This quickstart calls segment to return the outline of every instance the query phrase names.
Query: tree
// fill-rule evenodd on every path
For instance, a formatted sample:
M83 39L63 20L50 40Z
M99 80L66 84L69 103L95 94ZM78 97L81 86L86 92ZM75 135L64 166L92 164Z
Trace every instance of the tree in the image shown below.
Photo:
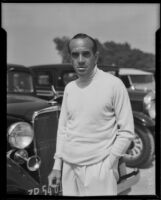
M150 69L154 70L155 68L155 58L153 54L147 53L144 52L138 49L132 49L130 45L127 42L123 43L117 43L113 41L107 41L102 44L96 37L97 47L98 45L99 55L98 64L109 65L116 65L120 67L131 68L137 68L146 70ZM56 48L62 58L62 63L71 63L70 58L67 47L67 43L69 42L69 38L65 36L61 38L57 37L52 41L56 44Z
M62 63L70 63L70 58L67 47L67 43L69 42L69 38L64 36L63 38L58 38L58 37L54 39L53 40L56 45L56 50L57 48L58 52L62 58Z

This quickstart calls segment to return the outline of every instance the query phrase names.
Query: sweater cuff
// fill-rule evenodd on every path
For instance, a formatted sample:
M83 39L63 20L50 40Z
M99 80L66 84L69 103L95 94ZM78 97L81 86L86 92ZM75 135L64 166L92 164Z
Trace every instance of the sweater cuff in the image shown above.
M62 159L57 158L57 160L56 158L54 164L53 169L60 170L61 170L62 166Z
M128 148L130 146L131 140L127 138L124 138L118 137L115 142L112 148L111 153L116 156L120 156L120 157L125 155Z
M111 152L109 156L110 168L113 168L114 164L115 166L116 160L117 162L120 156L118 156L114 154Z

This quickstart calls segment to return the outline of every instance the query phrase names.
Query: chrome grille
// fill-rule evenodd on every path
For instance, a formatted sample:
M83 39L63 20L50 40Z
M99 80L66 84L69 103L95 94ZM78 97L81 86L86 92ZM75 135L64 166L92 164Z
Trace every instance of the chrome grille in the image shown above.
M39 173L40 177L40 180L41 184L47 184L47 177L49 174L53 166L53 157L55 152L56 146L56 138L58 121L58 117L60 108L57 106L52 106L52 107L35 112L34 116L33 117L33 121L35 136L35 145L36 149L35 150L40 158L41 160L41 165Z

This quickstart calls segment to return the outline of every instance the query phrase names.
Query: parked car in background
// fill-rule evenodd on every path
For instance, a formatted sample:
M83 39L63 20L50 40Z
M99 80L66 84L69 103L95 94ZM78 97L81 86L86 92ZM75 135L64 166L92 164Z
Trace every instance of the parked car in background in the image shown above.
M147 120L146 123L141 124L140 129L139 138L137 133L135 140L136 144L134 150L132 146L132 148L129 153L124 157L128 164L130 157L136 157L140 155L140 151L142 150L145 145L146 149L146 155L145 153L143 157L142 155L142 160L145 161L145 157L147 158L149 157L146 162L142 162L143 164L142 166L146 165L151 162L153 158L155 146L155 117L156 113L155 106L155 82L154 73L136 69L130 68L119 68L119 76L125 85L128 91L131 102L132 108L135 113L136 116L137 114L139 119L144 118ZM144 129L142 129L142 127L144 125Z
M154 74L151 72L149 72L133 68L119 68L119 75L120 77L123 81L127 88L145 90L145 91L150 90L155 91L155 81Z
M54 160L53 158L56 147L56 137L58 121L60 110L60 105L55 101L49 101L41 99L36 96L35 86L33 76L31 69L24 67L26 66L12 64L8 64L7 69L7 161L6 165L7 171L7 194L40 195L62 195L61 187L60 185L59 191L48 186L48 181L47 177L52 169ZM118 195L124 194L128 194L132 186L138 182L140 174L139 169L133 169L127 174L125 162L120 158L118 169L119 173L118 190Z
M126 87L128 91L132 107L134 117L135 129L135 134L136 136L124 158L126 162L127 166L133 167L137 166L138 167L142 167L146 166L151 163L153 159L155 150L155 82L153 73L149 72L146 72L142 70L126 68L118 68L116 75L122 80ZM100 68L106 72L106 66L100 67Z
M151 97L149 97L149 91L135 89L129 89L128 90L132 106L134 118L135 128L135 132L136 136L134 140L131 144L125 157L124 158L128 167L142 167L148 164L152 161L154 153L154 148L155 122L152 118L150 113L154 113L151 115L155 115L155 100L153 106L151 106ZM71 64L51 64L49 65L44 65L30 66L34 74L34 78L36 86L36 92L37 96L43 99L52 100L55 96L60 99L62 98L65 85L69 82L78 78ZM99 68L105 71L121 78L119 74L119 68L112 66L99 66ZM60 101L61 104L61 99Z
M125 85L128 90L130 98L132 102L132 107L134 111L141 111L146 114L154 120L155 120L155 82L154 73L136 69L130 68L119 68L119 76ZM140 98L141 100L143 99L142 104L140 104Z

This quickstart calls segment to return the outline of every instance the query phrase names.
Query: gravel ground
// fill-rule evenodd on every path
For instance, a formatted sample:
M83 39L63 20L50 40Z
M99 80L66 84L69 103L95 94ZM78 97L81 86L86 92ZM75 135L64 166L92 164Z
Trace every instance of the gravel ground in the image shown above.
M144 169L140 169L140 179L138 183L132 187L132 189L129 194L130 195L155 195L155 160L154 160L151 165L152 166L148 166L150 167Z

